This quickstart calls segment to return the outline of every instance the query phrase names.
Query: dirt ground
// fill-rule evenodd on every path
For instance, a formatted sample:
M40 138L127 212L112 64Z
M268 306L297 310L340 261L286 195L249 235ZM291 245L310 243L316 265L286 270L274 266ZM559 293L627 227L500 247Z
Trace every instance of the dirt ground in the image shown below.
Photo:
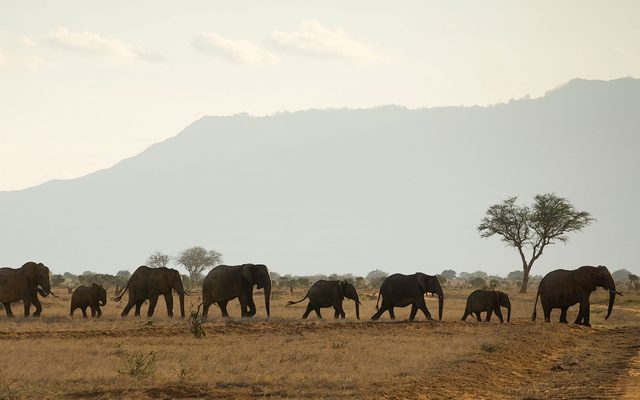
M83 320L79 311L73 319L67 316L70 296L57 288L58 298L43 298L44 312L40 319L6 318L0 310L0 399L45 398L101 399L124 398L200 399L272 398L317 399L353 398L412 399L640 399L640 293L627 293L617 301L611 319L604 321L607 292L599 291L592 296L592 328L557 323L559 311L554 311L552 324L530 321L534 296L509 293L513 304L512 323L500 324L495 316L490 323L479 323L474 320L460 321L468 291L447 291L443 322L426 321L420 313L414 323L407 322L409 309L396 309L397 321L390 321L387 314L378 322L368 321L375 310L375 298L363 291L362 321L355 320L353 302L346 302L347 320L334 322L332 309L324 309L325 320L319 321L313 315L306 321L299 320L307 302L285 308L286 300L302 298L304 293L276 294L272 300L272 318L266 321L260 295L256 295L259 316L250 320L240 320L237 302L229 309L235 320L223 321L217 308L211 310L212 319L203 325L207 337L199 339L192 335L185 319L167 319L164 304L160 301L153 319L129 317L123 320L118 316L127 298L120 303L108 302L101 320ZM429 297L427 302L432 314L437 315L437 300ZM199 301L195 295L187 298L187 310ZM17 302L13 307L16 316L22 309ZM576 309L572 309L568 319L575 318Z

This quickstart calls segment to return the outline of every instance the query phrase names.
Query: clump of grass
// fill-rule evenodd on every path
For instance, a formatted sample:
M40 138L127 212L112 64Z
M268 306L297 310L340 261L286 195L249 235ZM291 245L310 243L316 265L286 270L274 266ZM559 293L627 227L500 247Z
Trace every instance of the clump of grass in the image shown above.
M156 356L154 352L145 353L136 351L134 352L125 352L120 355L121 359L121 366L115 371L121 374L133 377L148 377L154 374L157 368L156 361Z
M200 315L200 309L203 303L200 303L195 311L192 307L190 312L190 316L188 321L190 329L195 338L202 338L206 336L206 334L202 325L205 319Z
M489 353L493 353L497 351L499 349L497 345L489 343L482 343L480 347L482 351Z
M333 349L342 349L346 343L338 341L333 341L331 345Z

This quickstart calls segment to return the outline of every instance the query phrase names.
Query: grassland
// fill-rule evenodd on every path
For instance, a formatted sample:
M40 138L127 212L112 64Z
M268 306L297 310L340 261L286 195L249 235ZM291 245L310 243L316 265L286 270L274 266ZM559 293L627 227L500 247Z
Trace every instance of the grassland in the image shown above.
M353 303L346 302L347 320L334 322L330 308L324 311L325 320L299 320L306 303L284 308L287 300L303 297L303 293L279 293L272 300L272 318L267 321L257 295L258 317L251 320L222 321L217 308L212 309L214 317L204 324L206 338L193 338L185 319L167 319L163 301L159 302L154 319L118 318L125 302L106 304L103 318L96 320L68 317L69 295L57 289L58 298L43 299L43 316L38 320L0 317L0 399L43 398L231 398L294 398L298 399L373 398L457 399L638 398L640 391L640 293L626 293L607 322L603 320L607 293L601 290L592 296L592 328L530 321L534 296L511 293L513 308L511 324L477 323L470 318L465 322L460 321L468 291L447 291L443 322L426 321L420 313L415 323L407 323L408 309L397 310L397 321L389 321L387 314L378 323L367 320L375 310L375 299L363 293L362 321L354 320ZM427 304L435 315L436 300L428 298ZM234 302L229 314L239 316L238 304ZM199 303L197 295L187 299L187 305ZM17 314L21 307L16 303L13 310Z

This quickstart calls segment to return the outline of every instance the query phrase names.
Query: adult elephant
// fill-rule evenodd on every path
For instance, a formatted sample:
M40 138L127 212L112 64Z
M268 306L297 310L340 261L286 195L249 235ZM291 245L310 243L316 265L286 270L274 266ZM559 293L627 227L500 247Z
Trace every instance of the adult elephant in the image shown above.
M241 317L251 317L256 314L256 308L253 298L253 286L256 284L258 289L264 289L264 295L266 312L268 318L270 315L270 305L271 281L268 269L265 265L259 264L244 264L235 266L219 265L212 269L205 278L203 282L202 296L203 302L203 317L207 317L209 308L213 303L217 303L220 308L224 318L228 318L227 303L234 298L238 298L241 308Z
M27 262L20 268L15 269L11 268L0 268L0 301L3 305L6 313L8 317L13 317L10 302L22 301L24 306L24 313L25 317L30 315L30 308L33 303L35 307L34 317L38 317L42 311L42 307L40 302L37 297L38 293L44 297L50 294L49 268L41 263Z
M590 326L590 295L597 287L601 287L609 291L609 298L608 309L605 319L609 319L617 293L614 280L605 266L583 266L575 270L556 270L549 273L542 279L539 286L531 320L535 321L538 298L540 298L545 318L545 322L549 323L552 309L557 308L561 309L560 322L567 323L567 312L568 308L578 303L580 304L579 312L574 323L583 325Z
M475 314L478 322L482 321L481 320L480 312L488 312L485 321L489 323L493 312L496 314L500 321L500 324L504 322L501 310L501 306L507 308L507 322L510 322L511 308L510 299L506 293L499 291L477 290L468 295L468 297L464 314L462 318L463 322L470 314Z
M107 302L106 295L107 293L105 288L98 284L93 283L91 287L85 286L80 286L76 288L71 297L70 316L72 317L75 310L80 308L84 318L87 318L86 307L91 308L91 317L101 317L102 315L101 306L105 306Z
M380 288L376 308L378 311L370 318L373 320L378 320L384 311L388 311L391 319L395 319L394 307L404 307L411 304L412 306L409 320L413 321L419 308L428 320L432 319L431 315L426 306L424 295L427 293L433 293L439 296L439 320L443 319L442 318L444 295L440 284L436 276L431 276L419 272L412 275L395 274L391 275L384 280ZM380 300L380 296L382 296L382 306L378 307Z
M145 300L149 300L149 307L147 313L148 318L153 316L159 295L163 295L166 303L168 316L173 318L173 301L172 290L176 291L179 297L181 317L185 316L184 305L184 299L185 293L180 275L177 270L165 267L153 268L146 266L140 266L131 276L125 288L119 296L114 299L116 302L120 301L126 291L129 290L129 299L127 304L121 314L121 317L126 317L133 306L135 306L135 317L140 316L140 309Z
M354 301L355 307L356 318L359 319L359 307L360 303L358 295L354 285L345 281L341 281L335 280L331 281L327 280L319 280L314 283L308 291L305 297L298 301L288 301L287 306L299 303L308 298L309 302L306 310L302 316L303 320L307 318L311 311L315 311L318 318L322 319L320 308L333 307L335 311L334 318L345 318L345 313L342 304L345 297Z

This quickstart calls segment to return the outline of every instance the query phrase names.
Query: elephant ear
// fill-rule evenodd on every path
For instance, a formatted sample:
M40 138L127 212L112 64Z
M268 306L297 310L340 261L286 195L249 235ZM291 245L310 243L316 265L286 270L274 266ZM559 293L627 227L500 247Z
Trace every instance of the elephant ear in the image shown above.
M424 293L428 293L428 287L427 276L424 274L420 273L416 273L416 279L418 284Z
M597 282L598 269L594 267L582 267L577 270L573 272L573 277L576 283L581 287L589 291L593 291L596 290Z
M251 264L245 264L241 266L241 272L244 279L248 281L251 285L255 285L255 281L253 271L253 265Z
M346 283L347 282L341 281L339 281L338 284L338 290L339 298L342 299L344 298L344 291Z

